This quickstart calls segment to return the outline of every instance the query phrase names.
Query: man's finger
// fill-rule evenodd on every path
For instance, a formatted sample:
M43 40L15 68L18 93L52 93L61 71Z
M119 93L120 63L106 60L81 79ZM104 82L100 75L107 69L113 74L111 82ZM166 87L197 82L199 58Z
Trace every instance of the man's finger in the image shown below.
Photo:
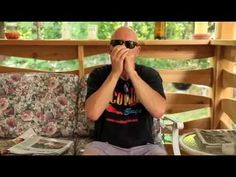
M124 53L130 49L123 48L121 49L115 53L115 54L111 56L113 59L114 60L119 60L119 59L123 53Z
M112 51L111 55L115 55L117 52L123 48L125 48L125 46L121 45L117 45L119 46L115 46Z
M128 51L125 51L120 57L121 60L125 60L126 56L128 55Z

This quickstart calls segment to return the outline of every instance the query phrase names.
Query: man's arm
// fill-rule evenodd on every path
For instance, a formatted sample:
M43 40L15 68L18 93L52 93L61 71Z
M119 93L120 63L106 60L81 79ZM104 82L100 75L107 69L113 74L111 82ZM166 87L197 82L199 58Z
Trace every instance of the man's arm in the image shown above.
M101 87L88 98L85 103L85 109L87 113L87 117L91 120L96 121L100 116L106 108L111 100L113 95L113 91L115 87L118 80L118 79L115 75L111 73L104 82Z
M125 60L125 69L129 76L132 82L138 99L149 112L152 116L156 118L160 118L165 112L166 108L166 102L164 98L155 90L150 87L137 73L135 69L135 57L131 54L129 57L128 55L126 59Z
M119 78L123 70L123 63L128 51L124 46L118 46L113 49L111 56L112 68L111 72L99 89L95 92L86 100L85 105L85 109L87 113L87 116L90 120L95 121L99 118L108 105L109 103L112 99L114 89Z
M133 72L129 73L129 76L132 82L138 99L150 113L153 117L158 118L160 118L165 112L166 106L166 102L164 98L156 91L149 86L146 82L142 80L135 70Z

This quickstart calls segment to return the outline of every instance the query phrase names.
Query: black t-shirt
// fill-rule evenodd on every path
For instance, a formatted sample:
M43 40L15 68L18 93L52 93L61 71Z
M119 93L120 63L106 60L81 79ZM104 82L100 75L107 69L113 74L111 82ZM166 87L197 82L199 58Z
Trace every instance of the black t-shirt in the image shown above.
M153 143L152 131L153 123L153 118L150 114L140 102L138 102L132 82L129 80L125 81L121 79L119 79L114 90L113 95L113 99L97 121L95 123L95 133L94 138L98 141L109 142L109 143L120 147L127 148L142 145L149 143ZM140 77L153 89L157 91L161 95L165 98L162 84L162 80L158 72L152 68L136 64L135 69ZM98 68L92 71L87 81L87 98L92 94L99 89L110 73L111 71L111 65L108 65Z

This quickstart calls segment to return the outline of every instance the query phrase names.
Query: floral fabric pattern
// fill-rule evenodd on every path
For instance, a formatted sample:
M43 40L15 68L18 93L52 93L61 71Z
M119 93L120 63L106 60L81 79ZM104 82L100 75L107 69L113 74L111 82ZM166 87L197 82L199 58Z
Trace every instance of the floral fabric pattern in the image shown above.
M0 137L7 138L13 138L18 136L31 127L33 128L38 135L53 137L64 137L71 136L74 130L75 120L79 114L78 111L77 102L81 102L79 100L81 93L80 83L77 75L53 73L28 73L26 74L12 73L10 74L0 74Z
M77 122L77 126L75 130L75 133L80 136L92 136L94 128L94 123L88 120L87 117L85 110L85 100L87 92L87 86L86 77L85 77L80 80L80 85L79 96L80 98L78 102L78 113L79 111Z

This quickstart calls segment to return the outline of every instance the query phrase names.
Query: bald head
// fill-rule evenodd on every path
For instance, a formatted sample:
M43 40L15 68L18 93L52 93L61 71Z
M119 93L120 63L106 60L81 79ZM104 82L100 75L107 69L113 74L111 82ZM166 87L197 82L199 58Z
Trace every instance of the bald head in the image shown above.
M124 26L123 26L119 28L112 34L111 39L115 39L126 40L136 41L137 42L138 40L136 32L132 29L128 27Z

